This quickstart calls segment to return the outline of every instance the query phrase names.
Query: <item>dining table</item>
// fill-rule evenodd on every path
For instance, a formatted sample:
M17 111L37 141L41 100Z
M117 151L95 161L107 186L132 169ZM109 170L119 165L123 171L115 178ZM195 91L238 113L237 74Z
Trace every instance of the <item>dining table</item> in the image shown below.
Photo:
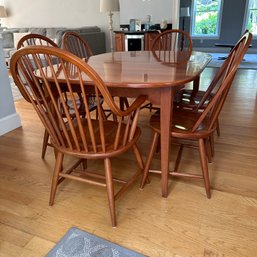
M198 90L199 84L199 79L202 72L211 60L211 55L207 53L194 51L191 53L190 58L182 52L168 51L159 52L149 51L125 51L121 52L110 52L92 56L86 61L99 75L107 87L110 93L113 97L118 96L118 97L135 98L141 95L147 96L147 100L160 108L160 117L161 131L160 144L161 166L161 191L163 197L168 197L168 191L169 159L170 153L170 124L172 123L173 105L174 96L177 91L184 87L186 83L193 82L194 90ZM79 78L74 76L72 83L79 83ZM63 81L63 75L61 71L58 76L58 80ZM90 82L85 79L85 85L90 85Z
M211 60L211 55L207 53L201 52L193 51L189 59L187 57L185 60L177 53L168 53L169 57L167 59L167 53L163 53L163 58L156 58L157 55L151 51L124 51L122 52L113 52L92 56L88 59L88 64L98 73L113 96L128 97L136 97L140 95L146 95L149 101L160 108L160 116L161 132L160 143L161 165L161 180L162 196L167 197L168 193L169 158L170 154L170 125L172 121L173 105L174 94L180 89L183 88L185 84L194 81L198 82L194 85L197 91L200 75L207 65Z

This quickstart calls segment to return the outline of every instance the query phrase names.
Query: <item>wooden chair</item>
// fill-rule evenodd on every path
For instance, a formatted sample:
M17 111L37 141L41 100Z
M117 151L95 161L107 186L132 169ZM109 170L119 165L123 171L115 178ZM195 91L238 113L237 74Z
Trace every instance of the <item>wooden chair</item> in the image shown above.
M17 49L19 49L28 46L33 46L37 45L42 46L47 46L58 47L58 45L53 41L49 38L45 36L38 34L30 33L32 34L28 34L21 38L17 44ZM44 133L42 148L41 157L42 158L44 159L47 147L48 146L52 146L50 142L49 141L49 135L46 129ZM42 67L46 64L42 63Z
M87 43L78 33L74 32L67 32L63 35L62 40L62 48L85 60L86 62L93 54L93 53L90 47ZM128 107L129 105L128 101L126 97L121 97L119 98L120 104L120 108L123 109ZM112 114L111 110L103 109L106 114L106 118L107 118L114 114ZM116 118L117 117L113 116L115 120Z
M86 63L81 59L68 52L61 49L50 47L41 47L36 46L20 49L14 54L11 60L11 71L14 80L23 96L28 102L32 104L49 134L56 153L56 160L52 182L50 201L50 205L53 205L57 187L65 178L75 180L106 187L111 217L112 226L116 226L115 201L121 196L143 171L143 162L140 153L136 144L141 132L137 125L141 105L145 102L146 97L142 96L138 97L127 109L123 111L117 106L104 83L97 73ZM112 173L111 158L116 157L126 152L132 148L139 167L133 176L127 181L113 177ZM98 173L92 172L88 169L79 169L79 164L84 160L101 158L104 162L104 176ZM106 120L101 111L101 100L100 96L102 96L108 106L117 117L117 121ZM87 100L87 94L92 92L96 97L98 116L97 120L91 111ZM82 93L86 116L81 116L76 100L78 90ZM75 116L71 116L63 94L64 89L70 97ZM64 156L71 156L77 160L73 166L66 168L63 162ZM121 183L121 188L115 194L113 182ZM47 67L42 67L40 64L43 58L47 63ZM31 68L32 61L37 65L36 70ZM85 84L85 80L92 81L89 86ZM57 64L52 63L55 59L59 60ZM63 112L66 114L64 118Z
M219 69L214 78L209 86L206 91L191 89L183 89L181 90L176 94L174 104L175 108L182 108L194 111L199 111L203 110L207 106L208 102L212 99L220 85L223 73L223 69L229 64L229 57L233 52L233 48L226 59L225 60L222 67ZM244 41L244 35L250 31L246 30L238 41L235 45L234 48L237 48L239 43L240 44L243 39ZM217 125L216 127L217 135L220 136L220 130L219 121L217 118ZM214 146L212 141L211 147L212 151L212 156L214 151Z
M186 32L182 30L175 29L171 29L163 32L158 35L154 40L150 49L152 52L154 57L165 65L177 65L188 61L191 55L192 51L193 44L190 35ZM152 109L158 110L158 107L153 107L152 103L148 103L142 107L145 108L149 108L151 112Z
M173 114L173 124L171 124L171 131L170 136L175 139L182 140L186 140L187 143L183 142L181 144L176 161L174 171L168 172L172 176L182 176L190 178L200 178L204 180L207 197L210 198L211 196L208 168L207 155L208 148L205 147L209 145L209 139L215 130L217 125L217 120L223 106L237 70L250 44L252 37L251 33L247 32L243 36L240 41L233 50L224 64L218 72L220 82L215 95L206 104L205 108L201 112L188 110L183 108L177 109L175 107ZM187 146L194 147L192 142L196 142L198 146L202 171L202 175L179 172L178 170L183 148ZM143 188L147 179L151 162L160 136L160 118L158 112L151 117L150 124L151 128L153 129L154 135L150 150L147 159L141 186ZM158 171L152 171L156 173L161 173ZM216 76L213 81L216 81Z
M91 55L92 57L93 53L89 45L88 44L78 33L69 31L65 33L62 38L62 48L68 51L81 58L87 60Z
M170 29L172 30L167 30L159 34L154 40L151 47L151 51L155 53L155 55L161 59L163 61L171 63L171 62L176 63L177 63L177 59L176 58L166 59L160 58L163 54L163 52L174 52L178 53L177 57L179 57L179 54L183 54L183 55L187 61L190 57L192 52L193 45L192 40L190 36L186 31L175 29Z
M219 85L221 78L223 74L223 69L222 67L216 74L212 82L209 86L205 91L200 90L188 89L183 89L178 92L175 98L175 99L174 103L177 108L183 108L195 110L199 110L204 109L206 105L215 94ZM238 41L235 45L226 59L223 64L223 67L227 66L229 62L229 55L233 54L233 49L238 47L238 44L241 44L241 41L244 40L244 35L248 33L250 31L246 30Z
M17 49L28 46L34 46L36 45L41 46L45 46L58 47L58 45L53 41L47 37L39 34L29 34L27 35L26 35L20 39L17 45ZM50 142L49 141L49 135L47 131L48 130L45 130L43 140L41 156L44 159L47 147L48 146L52 146ZM77 103L79 107L79 110L81 115L85 115L84 107L81 103L82 101L81 96L78 92L77 101ZM90 111L94 111L96 109L96 105L94 101L94 97L92 95L88 95L87 98L89 99L87 99L90 104ZM74 114L74 110L70 107L69 106L70 100L68 96L64 91L64 98L65 96L66 103L69 108L69 110L70 114ZM42 61L41 65L43 68L47 64L42 62L45 60L40 60ZM63 115L65 116L64 112Z

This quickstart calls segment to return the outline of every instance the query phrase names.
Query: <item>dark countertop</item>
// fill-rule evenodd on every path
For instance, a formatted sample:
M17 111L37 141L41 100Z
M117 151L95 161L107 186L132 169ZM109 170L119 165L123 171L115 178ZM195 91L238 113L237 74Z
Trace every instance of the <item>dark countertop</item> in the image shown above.
M115 30L114 33L118 33L131 34L142 34L152 32L158 32L158 30L154 30L140 31L133 31L119 30Z

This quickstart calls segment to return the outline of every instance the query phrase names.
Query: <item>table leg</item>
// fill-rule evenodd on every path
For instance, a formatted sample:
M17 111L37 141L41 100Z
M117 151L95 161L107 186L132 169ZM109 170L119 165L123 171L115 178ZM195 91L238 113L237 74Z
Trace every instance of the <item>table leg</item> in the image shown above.
M199 90L200 79L200 75L198 76L197 77L197 78L193 80L193 92L196 92L196 94Z
M160 136L161 142L161 168L162 192L162 196L167 198L168 194L168 183L169 167L169 163L170 141L170 123L172 119L173 101L173 95L172 90L169 86L168 88L164 88L161 92L161 101L160 105L161 115L160 119L161 127L161 138Z

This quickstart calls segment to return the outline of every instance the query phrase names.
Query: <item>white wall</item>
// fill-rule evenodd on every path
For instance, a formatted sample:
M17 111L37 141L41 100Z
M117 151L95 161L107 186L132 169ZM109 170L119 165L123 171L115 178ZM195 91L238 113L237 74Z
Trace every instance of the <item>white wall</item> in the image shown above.
M0 136L20 126L21 126L20 118L18 114L16 112L13 100L10 83L8 75L7 68L5 64L4 55L2 47L2 39L0 35Z
M11 27L71 27L94 26L99 26L102 30L106 32L106 41L107 49L109 49L108 17L106 13L100 13L100 0L33 0L1 0L0 3L6 6L8 15L8 18L1 19L2 23L2 26ZM115 12L113 18L114 23L113 26L116 31L119 27L119 13Z
M106 45L108 51L109 47L108 18L106 13L100 13L100 0L33 0L0 0L0 4L5 5L8 13L8 18L1 19L3 26L12 27L77 27L94 25L99 26L102 30L106 32ZM162 19L166 19L173 24L173 28L177 27L179 0L120 0L121 11L118 13L114 13L113 20L114 30L118 30L120 23L120 15L121 13L121 20L125 19L129 21L129 17L134 18L144 18L146 14L152 14L154 22L158 22Z
M143 23L146 19L146 15L151 15L152 17L152 22L155 23L159 23L164 19L168 21L168 23L172 23L173 11L173 0L150 0L152 1L144 0L146 1L140 0L120 0L120 23L123 24L129 24L130 19L138 19L142 21Z

